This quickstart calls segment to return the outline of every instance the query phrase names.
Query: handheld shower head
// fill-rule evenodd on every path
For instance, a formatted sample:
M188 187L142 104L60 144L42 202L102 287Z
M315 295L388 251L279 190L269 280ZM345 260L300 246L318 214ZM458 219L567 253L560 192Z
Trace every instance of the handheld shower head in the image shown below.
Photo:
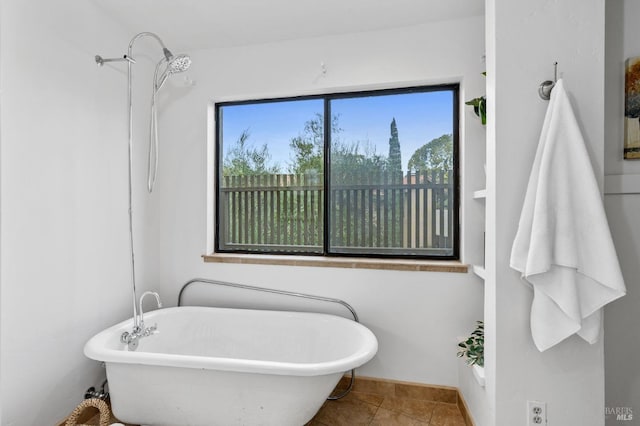
M184 54L180 54L176 56L173 56L168 62L168 69L171 74L182 72L186 71L190 67L191 63L191 59L188 55Z
M185 71L189 68L191 64L191 60L189 56L185 54L181 54L174 56L172 52L167 48L163 46L163 53L165 58L168 65L168 69L170 73L176 73Z
M189 56L185 54L180 54L176 56L171 55L170 59L163 58L156 67L156 74L154 90L157 91L162 87L170 75L182 72L188 70L191 64L191 60ZM163 63L167 64L163 72L161 73L159 78L157 77L159 69ZM165 52L171 53L165 48Z
M170 75L186 71L191 66L191 60L189 56L185 54L181 54L174 56L167 48L163 48L164 57L160 60L156 66L154 74L151 107L150 134L149 141L148 170L147 180L149 194L153 191L158 167L158 141L157 115L156 96ZM164 66L164 68L159 76L159 72Z

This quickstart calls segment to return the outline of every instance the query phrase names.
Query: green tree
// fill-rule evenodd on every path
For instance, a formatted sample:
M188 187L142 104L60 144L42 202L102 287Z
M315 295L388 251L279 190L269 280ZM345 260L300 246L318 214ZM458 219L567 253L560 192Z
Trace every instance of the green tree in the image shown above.
M382 155L376 153L375 147L371 147L369 141L357 142L346 143L342 142L332 145L331 158L331 170L332 178L335 181L346 175L361 176L361 179L368 174L379 174L385 170L387 163L387 159Z
M292 163L289 167L291 173L302 174L310 172L320 173L323 169L324 136L324 129L323 116L317 112L315 117L305 122L304 129L302 133L291 139L289 144L292 151Z
M453 141L452 134L446 134L432 140L416 150L409 160L408 165L409 171L438 171L449 172L453 167Z
M290 172L295 174L314 173L322 173L324 169L324 119L322 114L317 113L313 118L305 122L303 132L290 140L290 147L292 151L292 162L289 167ZM331 141L332 147L341 147L341 140L339 136L342 130L339 124L339 115L333 115L331 119Z
M398 135L398 131L395 119L394 117L390 125L390 130L391 136L389 140L388 168L389 172L402 172L402 166L400 144Z
M280 172L280 168L278 164L269 165L271 157L266 144L258 148L252 146L248 141L250 134L248 129L245 129L232 147L225 155L223 163L223 175L228 176L239 176L258 175L275 174Z

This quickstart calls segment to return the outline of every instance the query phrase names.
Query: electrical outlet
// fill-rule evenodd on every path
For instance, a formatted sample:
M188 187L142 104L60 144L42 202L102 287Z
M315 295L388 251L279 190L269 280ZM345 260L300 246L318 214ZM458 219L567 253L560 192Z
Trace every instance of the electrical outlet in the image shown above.
M527 401L527 426L534 426L547 425L546 403L538 401Z

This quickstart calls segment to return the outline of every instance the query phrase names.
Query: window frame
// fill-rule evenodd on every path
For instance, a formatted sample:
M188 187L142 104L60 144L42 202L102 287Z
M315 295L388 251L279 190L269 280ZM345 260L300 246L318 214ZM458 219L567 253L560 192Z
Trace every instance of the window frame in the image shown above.
M460 174L460 107L461 103L460 83L445 83L441 84L364 90L319 94L215 102L213 110L215 127L213 138L214 154L213 191L214 209L213 239L214 253L233 254L247 254L261 256L304 256L334 258L356 258L445 261L450 260L460 260L460 215L461 207ZM223 160L221 131L222 129L221 108L229 106L308 100L323 100L324 161L323 186L323 204L328 207L330 200L330 192L331 166L331 119L327 120L326 117L331 117L331 100L376 96L434 92L439 91L452 91L452 108L453 182L453 199L455 207L452 211L452 253L447 255L394 254L390 253L338 253L329 251L330 243L329 208L323 208L323 236L322 253L291 251L263 252L255 250L221 248L220 239L220 216L221 182L223 170L221 166ZM391 248L381 247L380 249L385 251Z

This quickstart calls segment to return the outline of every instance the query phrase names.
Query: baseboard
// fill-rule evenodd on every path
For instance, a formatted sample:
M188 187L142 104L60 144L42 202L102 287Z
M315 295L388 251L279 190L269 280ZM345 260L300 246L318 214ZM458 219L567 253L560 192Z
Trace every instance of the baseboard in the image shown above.
M464 419L466 426L475 426L475 423L472 418L469 410L461 392L458 389L458 407Z

